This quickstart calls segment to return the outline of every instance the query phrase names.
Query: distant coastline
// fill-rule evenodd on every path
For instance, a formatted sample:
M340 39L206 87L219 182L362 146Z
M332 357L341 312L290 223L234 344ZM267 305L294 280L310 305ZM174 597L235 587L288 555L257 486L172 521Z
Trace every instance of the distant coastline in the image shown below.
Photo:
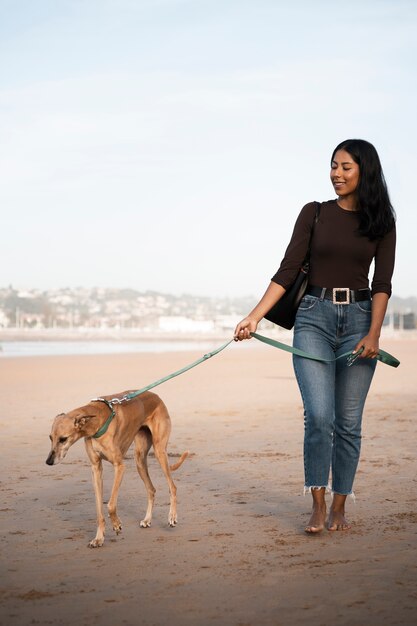
M145 331L141 329L98 329L84 328L62 329L54 328L48 329L9 328L0 330L0 359L39 356L58 356L81 355L157 353L182 352L189 351L207 353L231 338L234 332L230 329L214 330L210 332L167 332ZM264 332L288 343L291 342L291 331ZM256 342L252 341L250 345L254 346ZM249 342L245 342L246 348Z
M76 327L71 329L55 328L38 329L34 328L0 328L0 342L49 342L61 341L74 342L112 341L123 342L170 342L175 343L188 342L193 343L224 341L231 338L233 334L233 329L218 329L208 332L175 332L147 331L139 328L127 329L103 329ZM389 338L412 340L417 340L417 329L406 330L396 329L386 326L382 330L382 339ZM287 341L291 341L293 332L268 324L264 326L261 322L258 331L267 335Z
M38 329L26 328L0 328L0 343L6 341L41 341L45 342L52 341L87 342L91 341L152 342L194 342L224 340L232 336L233 331L222 330L218 330L211 332L203 332L199 333L193 332L181 332L181 333L154 331L145 331L141 329L100 329L75 327L71 329L55 328Z

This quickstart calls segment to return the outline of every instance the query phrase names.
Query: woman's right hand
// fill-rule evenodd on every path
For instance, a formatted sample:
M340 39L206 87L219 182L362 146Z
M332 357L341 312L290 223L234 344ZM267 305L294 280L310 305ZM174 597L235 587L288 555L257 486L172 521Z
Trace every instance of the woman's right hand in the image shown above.
M259 322L271 308L282 296L285 292L285 289L280 285L274 282L271 282L262 298L255 307L236 327L234 334L235 341L240 341L244 339L251 339L251 333L256 331Z
M250 332L256 332L258 321L255 319L248 316L238 323L234 332L234 341L240 341L246 339L250 339L251 337Z

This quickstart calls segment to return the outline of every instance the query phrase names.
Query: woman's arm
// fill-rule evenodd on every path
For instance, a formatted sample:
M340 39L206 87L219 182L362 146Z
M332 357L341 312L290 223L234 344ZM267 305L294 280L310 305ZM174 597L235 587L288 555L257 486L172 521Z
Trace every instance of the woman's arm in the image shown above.
M371 325L368 334L358 342L353 352L357 352L362 346L364 349L360 356L362 358L374 358L377 356L379 348L379 339L384 318L386 313L389 297L387 293L381 292L374 294L372 301L372 314Z
M280 285L271 281L266 291L261 299L252 311L237 325L234 334L235 341L251 338L250 333L255 332L259 322L264 316L279 300L284 294L286 290Z
M356 346L354 352L364 347L361 357L373 358L378 354L379 344L379 339L383 322L386 312L389 298L391 294L391 281L394 267L396 240L396 231L395 226L390 232L385 235L378 245L375 257L375 269L372 284L372 315L370 328L368 333Z

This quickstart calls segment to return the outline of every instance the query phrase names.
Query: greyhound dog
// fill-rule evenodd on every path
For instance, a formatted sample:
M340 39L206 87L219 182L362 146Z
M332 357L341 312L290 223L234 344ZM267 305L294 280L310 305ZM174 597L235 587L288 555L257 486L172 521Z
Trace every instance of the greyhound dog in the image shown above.
M103 545L105 532L105 520L103 510L103 501L102 458L108 461L114 466L114 480L110 498L107 506L113 529L119 534L122 528L121 523L116 511L118 494L125 469L123 460L134 439L135 445L135 459L138 472L145 485L147 493L147 511L144 519L140 522L140 526L145 528L151 525L153 505L156 491L149 476L147 464L147 456L152 444L157 459L161 466L168 483L170 495L170 506L168 520L170 526L177 524L176 497L176 487L172 479L171 472L179 468L189 453L184 451L176 465L168 466L167 446L171 428L171 421L167 408L157 394L146 392L126 402L122 398L131 392L127 391L113 396L107 396L91 401L87 405L59 415L54 420L50 436L51 450L46 461L49 466L62 462L70 447L80 438L84 438L87 453L91 463L97 515L97 532L95 538L90 541L88 547L95 548ZM99 433L109 417L109 409L114 411L114 417L103 435Z

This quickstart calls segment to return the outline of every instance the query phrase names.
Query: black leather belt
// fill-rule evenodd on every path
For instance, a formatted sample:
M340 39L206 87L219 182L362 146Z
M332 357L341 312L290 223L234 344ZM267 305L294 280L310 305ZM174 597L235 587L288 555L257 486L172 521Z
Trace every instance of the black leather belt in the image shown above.
M330 300L335 304L348 304L367 300L371 300L371 291L368 289L352 290L348 288L323 288L310 285L306 289L306 294Z

